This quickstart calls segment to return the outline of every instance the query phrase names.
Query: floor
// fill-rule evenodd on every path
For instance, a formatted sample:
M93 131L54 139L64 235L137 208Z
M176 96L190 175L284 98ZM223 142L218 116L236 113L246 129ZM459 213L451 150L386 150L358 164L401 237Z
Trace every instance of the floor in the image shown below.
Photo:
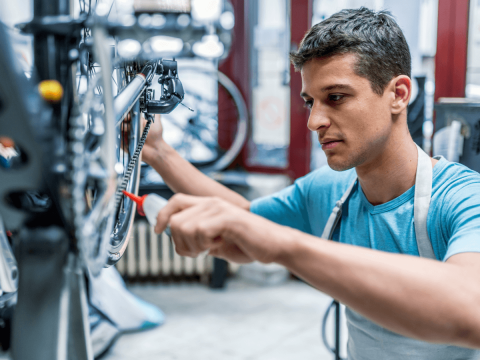
M166 323L160 327L145 332L122 335L102 360L161 360L185 360L189 359L208 360L329 360L333 358L321 342L320 325L323 314L331 299L302 282L294 280L276 286L261 286L238 278L229 280L225 290L212 290L201 284L139 285L130 287L131 291L146 300L160 307L166 314Z

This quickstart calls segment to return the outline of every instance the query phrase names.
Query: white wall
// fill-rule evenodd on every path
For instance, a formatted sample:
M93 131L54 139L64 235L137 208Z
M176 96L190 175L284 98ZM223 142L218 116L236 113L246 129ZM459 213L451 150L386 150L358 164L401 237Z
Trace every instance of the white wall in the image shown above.
M417 75L421 73L422 67L421 55L419 47L419 18L421 1L415 0L404 0L400 1L396 0L384 0L384 4L383 9L389 10L394 16L398 24L402 30L409 46L412 59L412 74Z
M28 21L32 18L33 14L33 0L0 0L0 20L6 24L11 27L18 23Z
M412 76L423 75L430 71L424 67L423 56L434 56L436 48L436 40L438 0L404 0L400 1L396 0L314 0L314 8L313 25L318 22L345 8L357 8L364 6L371 9L378 10L384 9L390 11L396 20L402 30L409 45L412 58Z

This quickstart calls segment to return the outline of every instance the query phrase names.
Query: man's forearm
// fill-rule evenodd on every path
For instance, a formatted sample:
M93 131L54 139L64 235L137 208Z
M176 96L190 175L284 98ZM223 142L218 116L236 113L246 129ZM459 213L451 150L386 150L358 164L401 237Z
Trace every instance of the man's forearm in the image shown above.
M480 299L479 266L472 270L455 263L446 263L409 256L389 253L326 241L292 230L295 240L287 252L283 252L278 262L284 265L294 273L314 286L382 326L400 334L426 341L449 343L471 347L480 347ZM477 254L460 254L456 257L466 255L479 255Z
M157 150L150 164L162 177L166 184L175 192L200 196L216 196L245 209L249 210L250 206L250 202L240 195L205 175L184 159L169 145L162 141L158 146Z

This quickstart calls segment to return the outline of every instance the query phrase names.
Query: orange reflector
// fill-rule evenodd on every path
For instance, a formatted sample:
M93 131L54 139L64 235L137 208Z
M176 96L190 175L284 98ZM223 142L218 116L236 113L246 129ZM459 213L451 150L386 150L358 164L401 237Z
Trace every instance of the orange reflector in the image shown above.
M10 138L6 137L1 136L3 137L0 137L0 144L4 146L5 148L14 147L15 145L14 141Z
M60 101L63 95L63 89L60 83L56 80L45 80L39 83L38 88L40 94L45 101L53 103Z

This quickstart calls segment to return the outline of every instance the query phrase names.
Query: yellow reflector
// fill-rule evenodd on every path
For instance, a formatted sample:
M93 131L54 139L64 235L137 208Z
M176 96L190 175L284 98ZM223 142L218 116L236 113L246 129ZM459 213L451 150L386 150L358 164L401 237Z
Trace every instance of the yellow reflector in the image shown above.
M45 101L54 103L60 101L63 95L63 89L60 83L56 80L45 80L41 82L40 82L38 86L39 92Z

